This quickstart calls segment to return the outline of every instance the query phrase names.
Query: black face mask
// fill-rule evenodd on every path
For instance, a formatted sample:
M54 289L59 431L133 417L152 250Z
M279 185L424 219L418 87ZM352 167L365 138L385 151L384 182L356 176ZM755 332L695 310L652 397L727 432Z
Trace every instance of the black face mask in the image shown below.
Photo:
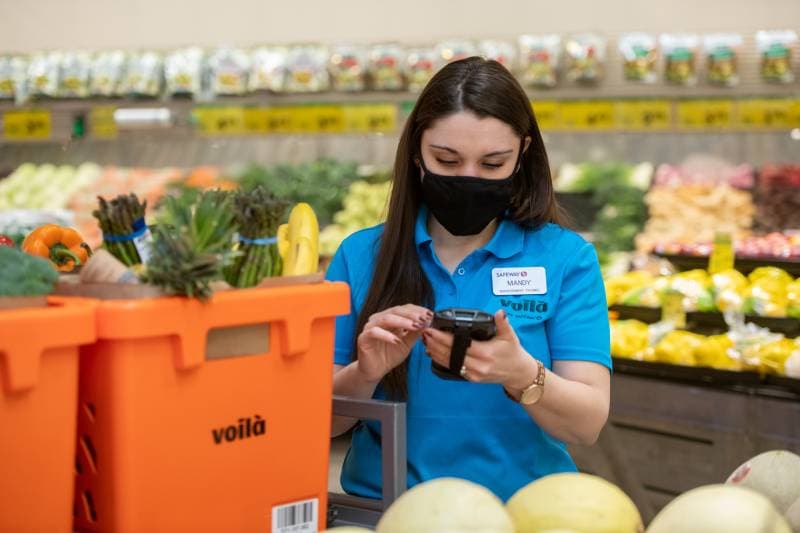
M521 156L521 152L513 173L509 178L497 180L468 176L446 176L433 173L426 166L421 156L420 164L423 171L422 186L423 199L438 222L453 235L460 236L477 235L495 219L502 215L511 203L513 191L513 180L519 169Z

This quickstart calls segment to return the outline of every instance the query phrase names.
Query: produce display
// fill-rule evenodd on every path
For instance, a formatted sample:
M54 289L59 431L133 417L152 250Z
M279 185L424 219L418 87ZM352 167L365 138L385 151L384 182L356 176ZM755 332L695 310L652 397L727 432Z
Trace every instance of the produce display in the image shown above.
M649 252L660 246L701 242L712 242L717 232L727 232L735 238L748 234L753 225L755 206L751 193L738 187L752 185L753 177L752 169L745 165L733 167L718 161L703 159L696 159L681 166L662 165L657 169L653 186L645 196L650 216L643 232L636 237L636 248L640 251Z
M800 230L800 165L766 165L760 169L755 190L757 212L756 221L759 230L767 232L774 232L786 229L793 229Z
M740 236L734 240L733 244L736 256L742 258L765 258L800 259L800 231L792 230L781 232L775 232L764 235L756 235ZM662 241L653 248L654 253L672 255L708 256L713 248L713 241L672 242ZM757 216L756 221L760 220Z
M742 313L758 316L800 318L800 279L796 280L783 270L773 267L759 267L746 277L736 270L723 271L711 275L704 270L693 270L665 276L655 276L645 271L630 272L606 280L606 295L609 306L617 304L650 307L661 307L668 292L678 293L682 298L683 310L687 312L700 311L711 312L716 311Z
M70 200L74 195L90 189L101 179L102 173L101 167L92 163L85 163L77 167L65 165L59 167L49 164L37 166L31 163L27 163L20 166L6 178L0 181L0 209L24 208L29 209L60 209L67 208Z
M647 218L647 210L643 200L653 174L653 166L647 163L634 166L623 163L584 163L579 165L566 164L561 167L555 184L557 191L569 193L592 193L592 203L598 211L597 218L589 229L598 252L601 263L606 263L615 252L628 251L634 247L634 239L642 229Z
M325 227L320 235L320 253L324 256L332 256L346 237L359 230L380 224L384 219L391 189L391 182L371 184L365 181L357 181L350 186L343 200L343 209L333 216L334 223Z

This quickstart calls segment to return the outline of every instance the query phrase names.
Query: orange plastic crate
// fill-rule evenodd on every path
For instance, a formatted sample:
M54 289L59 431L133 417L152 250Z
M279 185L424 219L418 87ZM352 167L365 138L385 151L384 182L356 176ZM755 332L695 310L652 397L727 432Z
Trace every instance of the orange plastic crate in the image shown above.
M292 514L275 509L285 504L316 500L316 528L325 529L331 412L334 328L335 316L349 311L349 288L342 283L325 283L292 287L219 292L208 304L184 298L169 298L102 302L98 308L98 343L81 350L78 444L78 474L75 495L78 512L75 525L79 531L149 533L189 531L268 532L279 513L284 523ZM253 354L210 359L212 330L269 323L269 350ZM235 352L242 347L236 339L227 338L224 349ZM294 518L307 518L312 506L297 507ZM267 327L254 326L249 332L266 333Z
M2 383L0 394L0 515L0 531L17 533L32 532L72 532L75 436L78 387L78 346L95 341L94 301L51 297L48 307L7 310L0 310L0 375Z

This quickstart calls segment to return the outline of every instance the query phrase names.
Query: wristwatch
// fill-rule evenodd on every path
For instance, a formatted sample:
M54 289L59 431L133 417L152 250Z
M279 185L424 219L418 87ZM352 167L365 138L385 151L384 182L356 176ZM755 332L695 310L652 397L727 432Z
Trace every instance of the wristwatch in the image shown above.
M532 405L537 403L541 398L544 392L544 388L546 372L546 368L540 361L536 360L537 366L538 368L537 375L533 383L521 391L520 398L516 398L509 393L504 387L505 394L512 400L523 405Z

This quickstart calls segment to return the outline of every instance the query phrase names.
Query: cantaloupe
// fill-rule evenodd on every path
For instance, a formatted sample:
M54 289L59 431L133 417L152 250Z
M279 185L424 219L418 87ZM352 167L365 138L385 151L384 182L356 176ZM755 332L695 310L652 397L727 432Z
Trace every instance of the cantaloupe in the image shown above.
M636 533L644 530L641 517L635 505L621 489L599 477L580 473L564 473L544 477L519 490L508 502L507 507L518 533L539 533L556 530L578 531L582 533Z
M687 492L672 501L656 516L648 528L646 533L791 533L790 527L781 514L777 511L768 498L753 490L739 486L718 484L701 487Z
M416 486L402 495L386 511L377 525L376 533L514 533L514 526L501 501L486 488L466 480L451 478L441 478L426 482Z
M796 532L800 532L800 498L795 503L791 505L784 515L790 526Z
M746 487L759 492L771 500L773 504L780 513L785 513L793 503L800 499L800 456L786 450L775 450L766 452L756 456L744 463L731 474L726 483Z

